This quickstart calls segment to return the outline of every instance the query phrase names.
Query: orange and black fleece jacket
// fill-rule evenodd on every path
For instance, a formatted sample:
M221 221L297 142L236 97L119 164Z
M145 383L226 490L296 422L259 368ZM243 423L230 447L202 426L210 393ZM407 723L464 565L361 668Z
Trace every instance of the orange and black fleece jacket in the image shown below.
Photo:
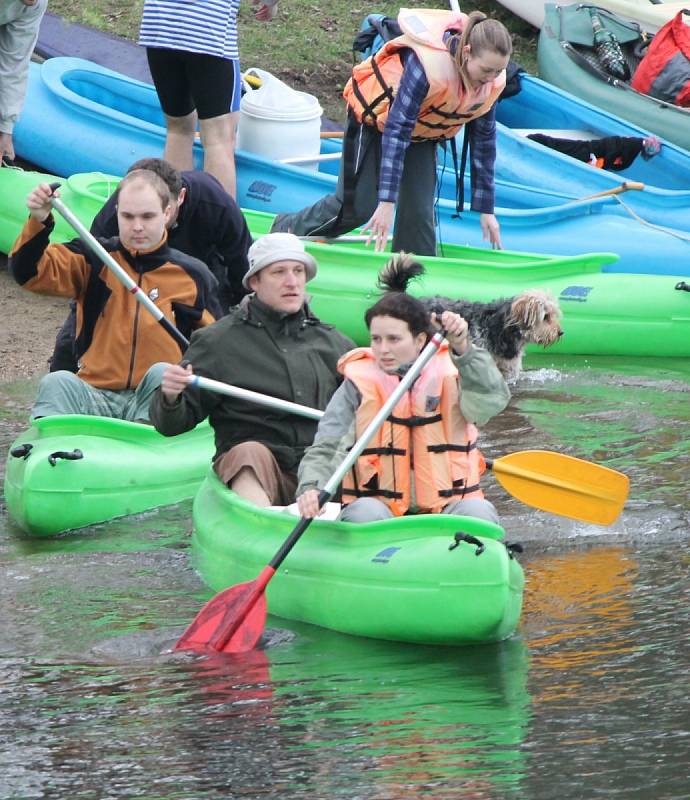
M35 293L72 298L77 301L77 332L76 345L80 377L95 388L115 390L136 388L146 372L155 363L161 361L177 363L181 355L179 346L108 268L79 239L63 244L50 244L48 239L55 224L51 214L42 224L30 217L12 248L9 261L10 272L20 286ZM200 261L169 247L165 239L152 251L128 251L116 238L98 240L172 323L189 339L192 330L209 325L222 315L217 299L217 281L208 268Z

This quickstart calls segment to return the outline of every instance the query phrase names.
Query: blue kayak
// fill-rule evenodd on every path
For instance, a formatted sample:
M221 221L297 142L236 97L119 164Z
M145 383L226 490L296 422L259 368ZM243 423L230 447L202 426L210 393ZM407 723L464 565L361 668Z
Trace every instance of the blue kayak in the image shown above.
M613 171L597 168L526 138L532 133L542 133L556 138L577 139L595 139L610 136L644 138L649 132L534 76L520 74L520 93L497 103L497 157L496 161L497 205L511 209L553 206L618 189L626 182L642 183L645 188L621 193L618 201L607 207L607 211L631 216L629 209L651 224L690 232L690 152L668 141L663 142L660 153L647 161L639 155L625 170ZM440 197L455 201L455 176L450 155L439 151ZM338 162L325 165L325 171L337 175ZM340 143L330 143L324 146L330 152L340 148ZM469 177L465 178L465 198L469 199Z
M154 87L82 59L52 58L40 65L32 63L26 105L15 131L15 148L22 157L61 176L90 170L122 175L130 164L139 158L162 154L165 126ZM620 205L614 196L549 205L539 208L503 208L503 193L508 193L505 182L498 182L496 212L502 227L503 246L510 249L573 256L585 250L619 253L620 260L604 267L610 271L681 275L688 274L690 243L688 234L658 230L620 213ZM241 151L237 156L239 204L245 207L270 212L297 210L333 190L335 162L325 162L319 171L276 163L260 156ZM438 204L440 256L445 242L483 246L477 213L466 211L458 219L453 202L441 199ZM527 196L534 189L512 185L509 190ZM195 147L196 166L202 166L202 149ZM339 145L325 144L325 151Z

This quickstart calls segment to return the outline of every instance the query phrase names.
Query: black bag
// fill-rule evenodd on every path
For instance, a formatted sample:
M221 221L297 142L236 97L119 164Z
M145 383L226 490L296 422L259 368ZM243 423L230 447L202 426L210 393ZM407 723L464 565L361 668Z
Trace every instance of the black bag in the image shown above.
M359 60L364 60L377 52L385 42L402 35L402 31L396 19L379 13L373 13L366 16L362 24L360 31L353 41L353 54L355 62L359 53Z

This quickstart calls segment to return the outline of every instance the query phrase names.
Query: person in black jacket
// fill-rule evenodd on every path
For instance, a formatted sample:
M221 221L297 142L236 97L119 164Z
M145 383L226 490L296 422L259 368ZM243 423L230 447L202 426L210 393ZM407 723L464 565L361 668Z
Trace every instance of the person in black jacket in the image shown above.
M157 173L169 187L175 207L168 229L168 242L170 246L205 263L219 282L219 302L224 315L248 293L241 281L248 268L247 252L253 241L243 215L238 205L213 176L201 171L180 172L163 159L148 158L137 161L126 172L143 169ZM77 368L74 346L76 319L75 307L72 303L70 313L57 335L54 352L49 361L50 371L65 370L76 372ZM100 238L110 238L118 235L116 195L112 195L92 222L91 233Z
M259 506L293 503L297 468L306 447L312 443L317 424L315 420L302 417L280 408L265 410L251 402L204 391L189 385L194 374L316 409L324 409L341 380L336 368L339 358L354 347L353 341L316 317L308 306L306 284L317 275L317 262L295 235L282 232L260 236L249 250L250 267L243 282L251 293L224 318L209 327L208 335L193 334L183 362L166 366L159 389L151 396L150 417L158 432L172 437L193 428L207 416L215 434L216 450L213 465L217 476L236 493Z

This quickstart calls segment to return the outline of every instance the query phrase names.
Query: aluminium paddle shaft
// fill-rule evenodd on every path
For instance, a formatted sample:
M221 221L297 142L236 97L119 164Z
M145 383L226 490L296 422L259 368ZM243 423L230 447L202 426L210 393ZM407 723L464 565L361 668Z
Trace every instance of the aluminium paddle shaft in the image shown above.
M61 200L53 194L50 200L52 207L60 213L75 230L90 249L102 260L106 267L112 271L117 278L134 297L136 301L143 305L156 320L180 346L183 351L188 347L189 343L188 339L165 317L163 313L129 275L105 249L93 235ZM53 192L60 187L60 183L53 183L49 185Z
M198 375L192 375L189 382L189 386L196 386L202 389L214 392L238 399L244 400L278 410L316 420L320 420L323 415L323 411L289 401L284 400Z

